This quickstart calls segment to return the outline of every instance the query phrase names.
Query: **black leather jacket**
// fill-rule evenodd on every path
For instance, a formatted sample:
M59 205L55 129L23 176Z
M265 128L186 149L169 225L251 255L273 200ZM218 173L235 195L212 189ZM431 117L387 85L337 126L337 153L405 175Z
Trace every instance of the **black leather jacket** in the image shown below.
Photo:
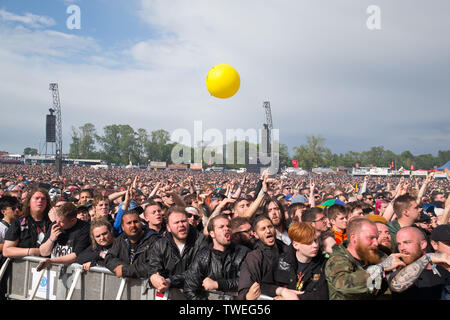
M149 276L158 273L165 278L169 278L171 282L171 287L183 289L184 284L185 274L199 248L199 243L197 243L198 233L196 229L192 227L190 227L185 246L182 253L180 254L179 250L173 239L172 233L166 232L164 236L155 243L150 252L149 261Z
M241 265L249 251L247 247L231 244L224 253L213 249L211 244L202 248L197 254L192 264L189 268L186 274L184 289L184 293L187 299L192 300L208 300L208 294L204 289L202 285L203 280L208 277L218 282L218 291L237 291Z
M245 300L247 294L251 286L257 281L260 285L262 295L277 289L277 286L271 281L272 279L273 268L278 261L279 255L286 251L288 247L281 240L275 239L275 245L271 247L264 245L261 241L257 241L255 245L255 249L248 253L241 267L240 274L237 300Z
M144 235L137 244L137 248L133 258L130 254L130 242L125 233L121 233L119 237L114 242L113 246L108 252L105 258L105 265L112 273L118 265L123 265L122 272L122 277L137 278L149 278L148 269L148 262L150 249L155 242L155 241L159 239L159 233L145 226L144 231Z

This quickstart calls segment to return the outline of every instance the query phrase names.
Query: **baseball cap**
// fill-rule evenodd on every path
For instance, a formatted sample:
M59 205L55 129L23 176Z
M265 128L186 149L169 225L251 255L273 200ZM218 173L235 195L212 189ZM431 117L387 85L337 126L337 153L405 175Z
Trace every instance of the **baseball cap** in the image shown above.
M298 195L294 196L291 200L291 204L298 203L304 203L308 202L307 198L305 196L301 195Z
M438 225L436 228L435 227L431 233L431 240L436 241L450 241L450 224L445 224L443 225Z
M92 200L88 200L83 204L81 204L76 207L79 208L84 208L89 209L91 206L92 208L93 202Z
M182 194L182 196L190 193L191 192L187 189L183 189L180 193L181 196Z
M290 201L291 198L292 200L293 196L292 194L289 194L283 198L287 201ZM283 196L285 195L280 195Z
M186 207L185 210L187 212L196 213L194 214L199 214L198 209L194 207L193 207L189 206L191 207Z

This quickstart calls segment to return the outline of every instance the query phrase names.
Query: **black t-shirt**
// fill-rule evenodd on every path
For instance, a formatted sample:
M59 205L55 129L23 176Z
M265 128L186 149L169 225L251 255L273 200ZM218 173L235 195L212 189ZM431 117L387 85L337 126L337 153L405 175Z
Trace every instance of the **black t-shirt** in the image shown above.
M301 291L303 287L304 283L306 279L304 279L304 272L308 266L310 264L308 263L304 263L297 261L297 277L296 290Z
M19 240L18 247L25 248L38 248L42 244L45 237L46 232L50 230L50 226L51 222L47 217L40 221L36 221L30 216L24 218L16 219L11 225L5 235L5 240L12 241Z
M425 269L411 287L404 291L400 293L392 292L392 298L399 300L440 300L442 291L445 285L445 283L450 273L444 268L440 266L436 266L441 276L435 275L432 270Z
M66 230L62 230L62 233L58 237L53 246L51 254L51 258L59 257L67 255L71 253L80 254L84 250L90 245L90 226L87 222L77 219L76 224L71 228ZM50 237L51 231L51 226L45 235L44 242Z

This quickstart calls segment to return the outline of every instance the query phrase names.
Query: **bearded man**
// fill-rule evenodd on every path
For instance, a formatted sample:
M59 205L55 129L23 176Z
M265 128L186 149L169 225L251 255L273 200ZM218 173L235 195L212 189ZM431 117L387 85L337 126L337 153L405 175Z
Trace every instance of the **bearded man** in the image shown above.
M333 247L333 251L325 267L325 274L328 284L330 300L358 300L375 299L383 295L388 288L386 276L391 271L400 266L405 266L405 263L401 260L402 254L399 253L388 256L378 249L378 231L375 223L364 217L355 217L349 223L347 227L347 235L348 239L340 244Z
M386 225L386 224L380 221L375 221L378 231L378 241L379 245L378 246L380 250L387 254L391 254L393 249L393 246L389 229Z
M393 272L389 285L392 292L393 299L406 300L437 300L441 299L441 293L449 275L450 265L450 255L444 252L426 253L427 242L422 232L417 227L404 227L399 230L396 236L399 252L403 255L402 260L406 263L407 267L397 272Z

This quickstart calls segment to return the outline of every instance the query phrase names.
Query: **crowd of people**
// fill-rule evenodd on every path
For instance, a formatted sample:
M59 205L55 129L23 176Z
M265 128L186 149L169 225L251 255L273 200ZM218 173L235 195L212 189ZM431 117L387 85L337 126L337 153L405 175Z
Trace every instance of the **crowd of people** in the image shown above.
M255 300L263 296L281 300L359 300L363 299L450 300L450 212L449 179L435 179L432 172L425 178L397 177L355 177L344 174L324 175L308 174L303 176L282 174L270 176L267 170L260 174L252 173L151 170L114 168L64 167L62 176L57 176L52 165L2 165L0 169L0 246L1 260L31 256L44 257L36 269L41 270L53 264L81 264L86 271L95 266L105 267L118 277L146 279L157 294L169 299L206 300L215 291L224 292L240 300ZM7 271L1 280L1 299L7 299Z

